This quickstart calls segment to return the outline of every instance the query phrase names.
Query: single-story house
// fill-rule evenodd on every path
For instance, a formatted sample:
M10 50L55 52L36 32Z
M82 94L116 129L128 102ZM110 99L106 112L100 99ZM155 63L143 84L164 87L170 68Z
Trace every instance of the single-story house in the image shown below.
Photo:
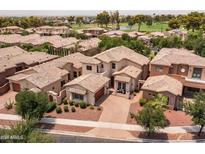
M67 99L70 101L83 101L87 103L90 103L94 105L103 95L108 94L108 90L109 84L110 79L106 77L100 75L94 74L85 74L87 75L83 75L71 81L64 85L66 87L66 91Z

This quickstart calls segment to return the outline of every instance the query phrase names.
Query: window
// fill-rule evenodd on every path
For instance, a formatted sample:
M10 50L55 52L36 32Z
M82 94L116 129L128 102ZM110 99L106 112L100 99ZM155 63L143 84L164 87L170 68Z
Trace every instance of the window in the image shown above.
M64 80L62 81L61 82L61 86L62 88L65 83L65 80Z
M99 69L97 65L97 73L99 73Z
M78 72L80 77L81 74L81 71Z
M74 78L78 77L77 76L77 72L75 70L73 73Z
M156 72L162 72L163 70L164 69L160 66L156 66L155 68Z
M192 76L192 78L199 79L201 79L202 68L194 68Z
M84 100L84 96L76 93L72 93L72 96L73 100Z
M112 69L116 69L116 64L114 63L112 63Z
M86 68L88 70L92 70L92 66L87 65Z
M104 66L105 65L101 64L101 68L104 68Z
M52 90L56 89L54 88L56 87L52 87Z

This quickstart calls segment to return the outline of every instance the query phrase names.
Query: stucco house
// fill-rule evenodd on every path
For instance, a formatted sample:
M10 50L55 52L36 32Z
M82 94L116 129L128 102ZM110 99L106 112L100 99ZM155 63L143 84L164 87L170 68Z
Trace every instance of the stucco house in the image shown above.
M110 79L101 75L95 74L85 74L65 84L66 90L67 99L70 101L82 101L95 105L96 103L103 95L108 94L109 81Z
M153 59L150 63L150 76L167 75L168 75L180 81L183 85L184 92L183 93L184 95L189 96L193 95L194 93L205 89L205 58L204 58L193 53L192 54L193 51L188 50L184 49L168 48L162 48L158 53Z
M44 35L65 35L69 33L70 33L71 29L69 27L65 26L40 26L42 27L38 27L34 29L37 34Z
M141 89L142 89L143 93L143 97L149 99L153 99L157 94L158 93L162 94L163 96L167 96L168 100L168 105L170 109L172 109L177 108L179 104L181 99L180 99L182 95L183 87L182 83L176 79L173 78L166 75L161 75L159 76L153 76L148 78L143 85Z
M105 32L107 31L103 28L95 27L97 28L90 28L81 30L84 32L82 33L89 34L94 37L95 37L104 33Z
M1 60L0 67L0 96L9 90L9 85L7 77L14 75L15 73L23 70L33 66L38 65L42 63L47 62L54 59L58 58L58 56L50 55L45 53L39 52L35 52L29 53L22 49L18 47L15 46L13 47L4 48L0 49L0 62Z
M148 74L148 67L149 59L143 55L139 54L132 50L126 47L122 46L118 47L115 47L96 55L89 59L85 61L83 61L82 74L101 74L111 79L110 84L110 85L114 90L116 94L122 95L126 97L129 97L132 92L139 89L141 84L137 84L139 80L144 80L147 78ZM119 86L120 88L122 90L119 90ZM126 82L125 80L126 77ZM120 81L121 78L121 83Z
M23 28L16 26L10 26L6 27L0 28L0 33L2 34L6 33L4 34L20 34L24 32L25 30Z

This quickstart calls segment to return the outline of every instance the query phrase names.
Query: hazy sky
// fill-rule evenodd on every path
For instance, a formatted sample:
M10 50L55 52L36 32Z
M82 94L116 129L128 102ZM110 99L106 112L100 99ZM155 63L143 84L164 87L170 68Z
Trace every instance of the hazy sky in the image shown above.
M37 10L0 10L0 16L67 16L71 15L78 16L93 16L102 11L103 10L93 11L95 10L87 11L82 11L78 10L74 11L62 10L39 10L41 11ZM128 15L143 14L152 15L153 13L158 14L185 14L195 10L189 10L191 11L185 10L178 10L172 11L174 10L168 11L170 10L162 10L164 11L158 10L160 11L152 10L154 11L148 10L143 11L141 10L134 10L130 11L126 10L121 10L119 11L121 15ZM199 11L201 12L205 12L205 11Z

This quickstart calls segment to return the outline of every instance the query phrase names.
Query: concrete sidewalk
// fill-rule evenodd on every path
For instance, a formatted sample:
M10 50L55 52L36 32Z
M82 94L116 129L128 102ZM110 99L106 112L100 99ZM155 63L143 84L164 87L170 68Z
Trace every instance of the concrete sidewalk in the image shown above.
M139 125L124 124L107 122L102 122L78 120L74 120L58 118L48 118L44 117L46 118L42 118L40 122L42 123L49 124L55 124L66 125L77 126L86 127L103 128L114 129L132 131L139 131L144 132L145 130ZM178 133L197 132L199 131L199 127L197 126L178 126L174 127L168 127L159 130L160 132L173 134ZM3 120L11 120L18 121L22 120L20 116L16 115L6 114L0 114L0 119ZM205 129L202 130L205 132Z

